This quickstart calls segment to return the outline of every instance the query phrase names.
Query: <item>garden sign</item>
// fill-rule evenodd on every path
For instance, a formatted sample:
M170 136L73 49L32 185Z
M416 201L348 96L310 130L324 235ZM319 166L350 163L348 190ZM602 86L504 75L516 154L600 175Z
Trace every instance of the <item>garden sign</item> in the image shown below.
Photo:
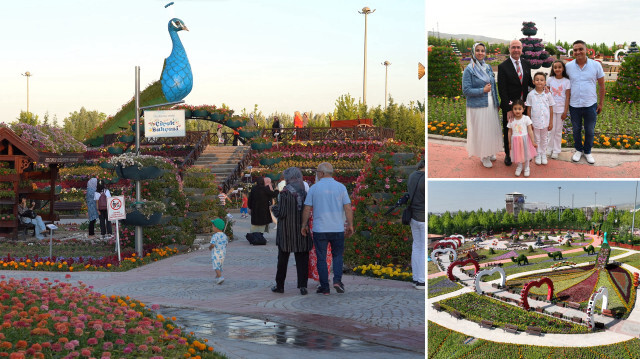
M185 115L184 110L166 110L164 111L145 111L145 137L185 137Z

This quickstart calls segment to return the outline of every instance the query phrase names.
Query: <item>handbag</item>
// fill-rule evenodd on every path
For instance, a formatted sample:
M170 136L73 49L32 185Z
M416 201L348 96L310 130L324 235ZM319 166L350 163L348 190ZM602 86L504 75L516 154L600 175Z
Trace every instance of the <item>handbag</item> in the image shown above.
M28 209L20 216L29 218L34 219L37 217L37 214L33 211L29 209Z
M413 214L413 209L412 211L411 205L413 198L417 189L417 187L420 181L418 179L412 193L410 191L410 198L408 202L407 203L407 207L403 210L402 214L402 218L401 220L403 225L410 225Z

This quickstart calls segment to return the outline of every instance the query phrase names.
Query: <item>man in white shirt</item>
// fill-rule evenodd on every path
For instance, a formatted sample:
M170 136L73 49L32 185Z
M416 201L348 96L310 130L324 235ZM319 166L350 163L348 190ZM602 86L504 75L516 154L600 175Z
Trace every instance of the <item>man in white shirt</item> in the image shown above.
M576 151L572 157L573 162L578 162L583 154L589 164L594 164L595 160L591 154L591 150L593 145L597 115L601 113L603 109L605 90L604 72L600 63L586 57L586 44L583 40L578 40L573 43L573 55L575 60L566 64L566 71L569 77L571 86L571 93L569 110L573 127L574 146ZM584 126L585 140L583 144L582 140L582 129ZM598 94L596 97L596 83L598 86Z

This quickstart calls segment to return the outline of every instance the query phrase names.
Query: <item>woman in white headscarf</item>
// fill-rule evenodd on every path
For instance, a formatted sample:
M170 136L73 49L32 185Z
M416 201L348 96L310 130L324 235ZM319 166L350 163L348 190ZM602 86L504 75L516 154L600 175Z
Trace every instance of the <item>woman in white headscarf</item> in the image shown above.
M87 204L89 220L89 238L95 238L95 225L96 221L99 217L95 197L98 182L97 178L92 178L88 181L87 185L86 204Z
M467 149L469 157L473 156L480 157L483 165L488 168L492 167L491 161L496 160L495 153L503 151L503 142L500 122L498 115L498 99L494 73L490 65L485 63L486 49L485 45L481 43L475 43L472 50L471 61L464 71L463 75L462 88L466 101L467 143Z

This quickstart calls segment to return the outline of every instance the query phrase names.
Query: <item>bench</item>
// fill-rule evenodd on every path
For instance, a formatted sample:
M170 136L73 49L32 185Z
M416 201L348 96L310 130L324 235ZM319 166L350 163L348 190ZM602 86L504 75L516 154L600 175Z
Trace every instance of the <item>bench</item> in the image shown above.
M578 323L582 323L582 318L577 316L575 316L571 318L572 321Z
M435 310L439 311L443 310L442 309L439 303L433 303L433 305L432 305Z
M472 251L467 254L467 256L468 258L473 259L477 261L479 261L483 259L486 259L486 256L484 255L479 255L474 251Z
M553 312L552 315L557 318L562 318L563 316L564 315L560 312Z
M493 328L493 322L491 321L486 320L482 320L479 324L480 326L484 328L491 329Z
M461 319L462 318L462 314L457 310L453 310L450 314L457 319Z
M611 310L607 309L603 309L602 311L602 315L606 316L613 317L613 314Z
M565 307L567 307L579 310L581 309L579 303L571 302L565 302Z
M517 334L518 330L518 327L514 325L509 324L505 324L503 328L506 331L510 333Z
M528 326L526 330L526 333L533 335L541 335L542 333L542 328L535 326Z
M34 224L30 223L22 223L20 220L17 229L18 232L22 230L24 230L24 234L28 236L28 232L31 228L33 231L33 232L32 236L36 236L36 228Z
M82 208L82 202L61 201L63 202L54 202L53 207L54 211L74 211L74 215L78 215L79 212Z

